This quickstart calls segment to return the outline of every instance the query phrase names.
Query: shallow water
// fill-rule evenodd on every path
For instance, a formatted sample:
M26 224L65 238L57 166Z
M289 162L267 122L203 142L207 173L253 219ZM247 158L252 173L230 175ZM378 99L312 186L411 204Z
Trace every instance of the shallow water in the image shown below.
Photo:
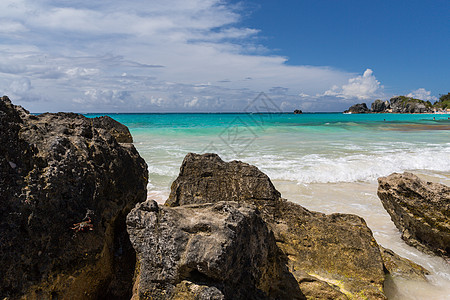
M376 179L394 172L412 171L427 180L450 185L450 115L369 114L363 115L321 114L276 114L117 114L110 116L130 127L137 148L149 165L148 197L163 202L167 199L172 181L177 177L184 156L189 152L203 153L216 152L225 160L240 160L257 166L271 178L282 196L309 209L326 213L340 212L357 214L365 219L378 243L423 266L433 273L429 276L430 284L404 281L389 282L389 286L397 286L396 290L387 287L389 299L450 299L450 264L442 259L426 255L407 245L401 239L399 233L376 195L377 186Z

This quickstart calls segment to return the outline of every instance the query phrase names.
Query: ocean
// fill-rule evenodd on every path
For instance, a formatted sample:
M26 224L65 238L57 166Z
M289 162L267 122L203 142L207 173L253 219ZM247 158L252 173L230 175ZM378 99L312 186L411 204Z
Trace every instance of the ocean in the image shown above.
M112 118L128 126L133 136L135 146L149 166L148 197L162 203L168 198L171 183L177 176L184 156L190 152L200 153L213 152L219 154L226 161L239 160L256 166L270 177L282 196L311 210L327 213L339 212L357 214L365 219L378 243L415 262L430 270L429 283L421 283L398 280L390 283L387 292L390 299L447 299L450 289L450 264L442 259L427 255L405 244L401 239L398 231L376 195L378 177L388 175L394 172L412 172L427 180L450 185L450 114L353 114L331 113L281 114L214 114L175 114L107 114ZM89 118L100 114L87 114Z

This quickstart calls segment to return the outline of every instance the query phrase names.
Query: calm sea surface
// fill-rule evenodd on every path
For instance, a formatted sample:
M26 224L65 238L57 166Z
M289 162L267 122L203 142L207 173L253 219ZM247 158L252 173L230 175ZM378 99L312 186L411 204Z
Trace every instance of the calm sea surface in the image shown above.
M407 245L401 240L399 232L391 221L376 194L376 178L396 172L410 171L425 179L450 185L450 115L416 114L364 114L318 113L297 115L291 114L107 114L111 117L129 127L136 147L149 166L148 197L163 202L168 196L171 184L178 174L182 160L188 152L202 153L207 152L217 153L225 160L239 160L255 165L268 175L284 197L309 209L327 213L340 212L357 214L365 219L380 244L420 264L431 271L430 283L407 282L398 280L394 282L399 290L389 289L389 299L447 299L450 289L450 264L442 259L426 255ZM100 115L87 113L88 118Z

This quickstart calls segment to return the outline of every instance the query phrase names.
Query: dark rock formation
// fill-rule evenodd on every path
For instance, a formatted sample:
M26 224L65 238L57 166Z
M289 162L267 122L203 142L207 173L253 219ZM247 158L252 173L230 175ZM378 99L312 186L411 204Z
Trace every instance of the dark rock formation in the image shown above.
M281 195L275 188L267 175L261 172L257 167L237 161L226 163L217 154L207 154L201 155L190 153L186 155L182 164L178 178L172 183L170 195L165 205L174 206L216 202L221 200L228 201L243 201L247 200L258 201L274 201L280 198Z
M133 143L133 139L129 130L126 126L122 124L107 116L103 116L101 117L93 118L92 120L92 124L94 127L106 129L114 138L115 136L116 141L120 143Z
M302 110L300 110L296 109L295 111L294 109L294 114L302 114L303 113Z
M395 113L428 113L432 112L433 105L428 101L424 101L422 100L404 96L398 96L390 99L390 101L383 101L378 99L373 102L370 111L367 107L365 103L357 104L352 106L347 110L343 113L371 113L369 112L378 113L386 113L390 112Z
M390 108L390 105L388 101L383 101L379 99L378 99L374 101L371 106L371 111L377 113L382 112L386 112L386 110Z
M268 229L255 207L247 204L234 202L218 202L214 204L187 205L173 208L158 206L155 201L148 201L137 205L127 217L128 232L140 262L139 279L136 299L143 299L224 299L304 299L293 277L289 280L282 275L287 273L278 251L273 234Z
M397 96L399 97L394 97L390 99L390 109L391 107L393 113L422 113L431 112L431 103L409 97L401 96Z
M7 97L2 97L0 104L0 298L9 297L16 298L24 295L29 298L48 299L67 297L74 299L118 298L130 298L134 271L135 253L126 234L125 217L135 204L146 199L147 172L145 163L131 144L119 144L118 141L125 142L131 141L122 127L109 118L91 119L72 113L43 114L38 116L31 115L23 108L12 105Z
M344 111L344 113L366 113L370 112L365 102L360 104L356 104L350 107L348 110Z
M386 177L382 177L378 179L378 195L381 200L384 207L390 215L394 223L401 232L403 238L408 244L428 253L434 253L446 257L450 257L450 188L441 184L421 181L418 177L413 174L404 172L403 174L394 173Z
M172 185L172 190L166 205L172 206L227 201L245 202L255 205L259 210L263 219L274 233L278 246L288 258L288 267L297 280L302 291L312 297L324 297L321 299L332 299L345 298L344 293L353 297L367 297L371 299L384 299L382 288L384 277L383 261L377 244L363 219L355 215L339 214L326 215L318 212L312 212L298 205L280 198L280 194L274 187L269 178L255 167L238 161L224 162L215 154L198 155L190 153L186 156L181 167L179 176Z

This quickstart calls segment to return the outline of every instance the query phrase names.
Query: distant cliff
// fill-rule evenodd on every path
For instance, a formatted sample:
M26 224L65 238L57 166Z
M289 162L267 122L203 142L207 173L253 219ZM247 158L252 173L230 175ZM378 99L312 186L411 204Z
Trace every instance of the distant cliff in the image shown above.
M439 100L433 104L429 101L426 101L410 97L404 96L397 96L392 98L388 101L383 101L379 99L375 100L372 104L370 110L367 106L366 103L362 103L353 105L347 110L343 113L431 113L437 111L445 110L450 108L450 92L446 95L442 95Z

